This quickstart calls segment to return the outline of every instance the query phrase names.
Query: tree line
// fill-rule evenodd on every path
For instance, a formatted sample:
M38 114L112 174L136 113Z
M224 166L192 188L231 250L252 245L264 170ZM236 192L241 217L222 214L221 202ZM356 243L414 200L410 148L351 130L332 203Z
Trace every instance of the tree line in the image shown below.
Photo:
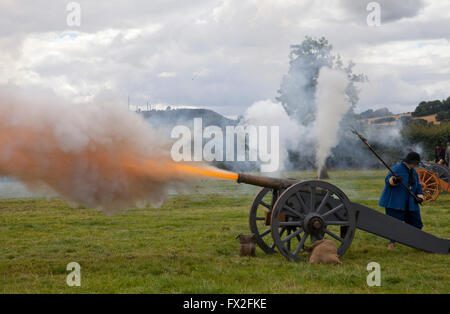
M450 97L446 98L448 99L443 100L423 101L417 106L415 110L412 114L413 117L420 117L435 114L437 114L436 120L441 121L450 121L449 117L450 113Z

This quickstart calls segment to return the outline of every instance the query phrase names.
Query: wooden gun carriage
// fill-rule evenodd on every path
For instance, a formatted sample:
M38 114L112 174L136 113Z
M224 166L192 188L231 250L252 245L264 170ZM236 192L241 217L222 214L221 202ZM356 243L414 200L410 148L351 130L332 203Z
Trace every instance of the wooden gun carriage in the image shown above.
M444 254L448 254L450 250L450 239L439 238L377 211L360 204L351 202L342 190L329 183L317 180L301 181L290 179L279 179L243 174L239 174L238 182L263 187L256 196L251 207L249 218L250 230L255 236L258 245L265 253L275 253L275 248L289 260L296 261L302 260L302 255L308 240L313 242L326 236L338 241L338 255L342 257L350 246L355 234L356 228L387 239L391 239L404 245L428 252Z
M417 170L424 194L424 202L430 202L435 201L438 197L440 193L445 192L445 193L450 192L450 169L444 165L426 162L422 162Z

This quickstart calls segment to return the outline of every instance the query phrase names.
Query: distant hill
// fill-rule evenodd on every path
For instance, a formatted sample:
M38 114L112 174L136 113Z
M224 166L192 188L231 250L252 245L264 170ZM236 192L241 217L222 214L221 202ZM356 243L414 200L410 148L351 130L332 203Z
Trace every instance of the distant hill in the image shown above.
M236 125L239 121L227 118L218 113L208 109L188 109L185 108L181 109L154 110L137 112L140 114L155 128L172 128L177 125L185 125L189 127L193 127L193 120L196 118L202 118L203 126L204 127L213 125L221 127L232 125Z
M175 109L159 110L141 111L137 113L143 116L154 128L161 129L168 132L170 137L170 133L174 126L179 125L183 125L193 129L193 123L195 118L202 118L202 127L204 128L208 126L217 126L221 128L225 134L225 130L226 126L237 126L240 121L227 118L218 113L208 109L187 109ZM244 162L240 161L215 161L211 163L217 167L224 169L236 171L256 171L258 169L258 163L248 161ZM223 145L223 151L226 152L226 143L224 140Z
M380 117L371 118L367 119L359 119L360 121L364 121L370 124L378 125L382 126L391 125L396 125L399 121L406 122L410 120L424 120L428 122L431 122L435 124L440 124L441 122L436 119L436 114L428 115L429 116L414 117L409 113L402 113L404 114L399 114Z
M391 116L394 114L387 109L389 108L379 108L381 109L374 110L370 109L363 112L355 115L356 119L367 119L379 117L384 117Z
M438 124L442 122L450 122L450 96L447 99L443 100L424 101L420 102L413 112L409 113L395 114L391 113L387 108L383 108L375 110L369 109L359 114L355 114L355 118L358 120L367 122L368 124L387 125L394 125L398 123L398 121L406 122L412 120L424 120L429 123Z

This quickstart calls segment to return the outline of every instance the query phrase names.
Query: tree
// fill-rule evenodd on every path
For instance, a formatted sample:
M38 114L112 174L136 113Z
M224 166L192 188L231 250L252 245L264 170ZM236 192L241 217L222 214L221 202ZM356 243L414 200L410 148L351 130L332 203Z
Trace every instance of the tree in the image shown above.
M315 96L319 73L321 68L325 67L342 70L347 76L349 81L346 92L352 107L343 120L353 120L353 109L359 99L359 91L354 83L367 81L366 75L360 74L354 74L353 70L355 63L350 61L346 66L340 56L332 53L333 47L324 36L318 39L306 36L302 43L298 45L292 45L289 57L289 69L287 74L283 76L277 99L282 104L288 115L303 125L308 125L315 120L316 107ZM295 163L300 163L307 164L307 161L313 159L313 152L303 151L296 154L289 154L296 157ZM327 176L325 167L319 177Z
M437 112L436 119L437 121L444 122L450 122L450 110L448 111L442 111L438 113Z
M437 100L431 101L425 102L427 101L422 101L416 108L412 115L415 117L425 116L435 114L443 111L447 111L450 110L450 97L443 101Z
M448 109L446 110L450 110L450 96L445 100L443 101L444 107Z
M372 121L372 123L377 124L385 123L389 122L393 122L397 120L393 117L383 117L385 118L380 118Z
M407 140L412 143L419 143L423 145L425 155L424 159L428 158L430 159L434 158L433 153L437 142L445 143L450 133L450 123L442 123L438 125L432 123L428 123L426 120L420 119L416 119L405 125L401 131L402 136Z
M343 70L347 75L349 82L346 92L352 105L352 110L359 99L359 92L354 83L367 81L367 77L362 74L354 74L353 71L355 64L351 61L345 66L340 55L333 55L332 52L333 47L324 36L317 39L307 36L300 45L292 45L289 57L289 72L283 77L281 85L278 91L279 95L276 99L282 104L288 114L304 125L308 124L314 120L315 112L315 95L318 77L321 67L327 67Z

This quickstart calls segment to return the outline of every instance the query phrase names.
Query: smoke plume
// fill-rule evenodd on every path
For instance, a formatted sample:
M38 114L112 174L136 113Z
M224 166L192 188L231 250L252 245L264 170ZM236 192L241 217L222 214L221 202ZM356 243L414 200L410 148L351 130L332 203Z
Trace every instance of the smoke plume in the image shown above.
M56 193L74 206L80 205L109 212L134 206L143 207L149 204L155 206L159 205L166 199L168 187L177 186L182 182L200 174L190 170L195 168L184 168L173 163L170 157L170 143L166 137L154 131L146 121L139 116L126 110L126 106L109 105L71 105L33 100L32 102L0 92L0 176L8 176L19 180L32 189L43 188Z
M289 168L289 159L288 150L300 152L305 156L315 156L316 165L318 169L319 175L333 149L340 141L339 131L342 119L351 107L351 105L346 94L346 89L348 85L348 79L345 73L339 70L322 67L319 74L317 87L315 98L310 100L310 106L315 107L315 118L313 122L306 126L302 124L287 114L281 103L273 102L269 100L256 102L246 112L245 117L247 123L258 125L278 125L280 128L280 154L282 162L280 170L285 170Z
M314 131L316 138L316 164L319 174L325 164L327 158L330 154L332 149L339 143L339 136L338 134L341 121L351 106L345 93L348 83L347 76L341 71L323 67L320 71L316 93L316 102L317 106L316 119L314 125Z
M245 118L245 122L251 125L278 126L280 131L280 167L279 171L290 170L289 154L288 153L289 149L293 150L306 149L305 143L312 142L311 133L306 126L299 123L288 115L281 103L268 100L256 102L248 108L244 116Z

